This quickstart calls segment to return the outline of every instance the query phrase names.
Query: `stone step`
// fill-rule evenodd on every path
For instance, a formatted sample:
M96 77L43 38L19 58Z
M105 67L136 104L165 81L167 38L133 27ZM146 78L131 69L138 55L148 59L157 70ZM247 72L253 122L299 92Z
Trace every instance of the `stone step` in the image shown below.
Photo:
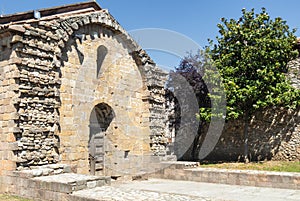
M161 162L161 166L165 168L172 169L181 169L192 168L196 168L200 166L200 163L198 162L182 161L164 161L166 162Z
M14 176L19 177L26 178L30 178L43 176L56 175L66 173L71 173L72 171L70 166L65 164L49 164L51 165L38 166L34 166L29 169L23 169L16 171L13 172Z
M199 167L200 163L199 162L195 162L177 161L160 161L162 162L149 163L149 167L144 169L142 169L134 175L131 175L132 180L144 180L149 178L150 177L155 177L155 179L157 175L163 175L165 171L169 170L172 171L188 169L193 169Z
M81 174L69 173L65 173L63 174L47 176L36 177L31 180L34 183L35 187L41 190L48 191L52 191L54 192L70 194L76 191L85 189L89 189L106 185L110 185L110 177L100 176L85 175Z
M39 201L52 201L50 200L61 201L70 200L69 198L72 194L74 192L81 190L91 189L107 185L110 185L111 178L103 176L97 176L78 174L72 173L69 165L63 164L51 164L53 165L48 165L36 167L35 166L17 171L12 172L9 176L6 177L7 189L5 192L12 194Z

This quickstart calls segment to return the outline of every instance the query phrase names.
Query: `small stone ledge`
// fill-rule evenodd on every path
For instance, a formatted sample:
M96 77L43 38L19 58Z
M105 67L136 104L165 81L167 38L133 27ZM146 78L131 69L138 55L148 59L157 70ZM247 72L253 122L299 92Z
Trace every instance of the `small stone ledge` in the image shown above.
M162 166L168 167L170 169L179 169L194 168L198 167L200 164L199 162L195 162L181 161L168 161L164 162L161 162Z
M44 172L48 173L50 169L51 170L58 170L66 166L56 165L58 166L50 165L48 167L40 168L29 170L15 171L9 176L0 177L0 192L19 196L35 200L55 200L59 201L66 200L74 200L70 198L73 192L81 190L90 189L103 186L110 185L111 180L110 177L102 176L95 176L79 174L71 173L62 173L45 176L37 176Z
M40 183L43 190L51 191L70 194L72 192L84 189L89 189L106 185L110 185L110 177L98 176L85 175L72 173L66 173L64 174L63 174L48 176L37 177L32 180L33 181Z
M18 170L13 172L12 171L12 176L15 176L23 178L30 178L44 176L56 175L64 173L72 173L71 168L69 165L61 164L49 164L51 165L37 166L33 166L27 169Z
M204 168L189 168L185 169L173 168L170 166L154 174L149 175L149 177L158 178L170 179L177 180L184 180L200 182L215 183L235 185L253 186L260 187L280 188L289 189L293 189L300 190L300 173L280 172L263 171L249 170L230 170L226 169Z

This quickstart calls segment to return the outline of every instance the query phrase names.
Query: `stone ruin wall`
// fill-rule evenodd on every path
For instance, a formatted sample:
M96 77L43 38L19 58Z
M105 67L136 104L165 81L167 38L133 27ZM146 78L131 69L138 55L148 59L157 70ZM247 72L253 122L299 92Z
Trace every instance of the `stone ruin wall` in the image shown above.
M249 152L250 160L276 160L291 161L300 160L300 114L299 109L295 111L289 111L285 109L273 107L275 108L270 108L263 112L257 112L250 122L248 131L249 141ZM244 146L244 141L243 134L244 124L243 120L237 119L239 120L233 120L225 123L224 129L218 143L213 151L204 160L221 161L236 161L243 160Z
M1 127L3 135L1 135L1 147L5 147L9 151L2 151L1 155L4 160L0 161L11 170L16 169L16 163L19 169L24 167L56 163L62 160L79 162L79 158L87 159L87 156L74 157L75 151L74 149L71 154L66 152L65 155L60 155L62 143L72 143L71 141L65 142L60 135L62 122L65 121L60 112L62 104L62 81L61 76L64 65L64 53L67 43L75 32L81 27L87 25L94 24L105 27L118 36L128 47L137 65L144 71L143 78L148 94L143 98L147 103L149 107L149 115L144 118L149 118L150 128L150 143L151 149L154 155L166 155L166 140L164 136L164 132L166 119L163 111L165 102L164 99L164 86L166 78L166 74L155 66L155 64L148 56L127 34L123 29L110 15L106 10L102 10L91 14L86 14L78 16L43 20L32 20L20 25L11 25L8 27L2 26L2 32L9 33L7 39L1 39L1 43L6 42L6 46L5 54L1 52L1 69L6 77L1 77L1 97L6 97L1 99ZM81 173L88 170L83 170L87 166L76 164L82 168ZM74 158L67 158L71 155Z
M42 165L50 163L54 163L58 161L57 148L57 136L54 129L58 127L59 116L58 115L58 109L60 105L59 100L59 74L52 63L54 55L53 50L55 47L55 43L50 43L54 41L39 41L31 36L30 26L27 26L28 30L24 27L18 26L13 26L14 31L12 41L9 42L13 44L11 56L9 62L13 62L16 68L16 74L14 78L16 84L14 85L15 97L10 104L15 107L16 112L14 121L16 125L13 135L14 143L13 151L15 155L15 161L19 166ZM48 46L45 44L50 44L45 51L43 47Z

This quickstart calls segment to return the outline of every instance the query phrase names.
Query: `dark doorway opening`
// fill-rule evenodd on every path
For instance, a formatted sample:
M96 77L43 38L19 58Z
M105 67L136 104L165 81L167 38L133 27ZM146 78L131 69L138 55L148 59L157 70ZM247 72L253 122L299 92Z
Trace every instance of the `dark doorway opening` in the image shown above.
M105 103L101 103L97 105L93 108L93 109L90 116L89 133L89 158L90 170L90 174L95 175L103 175L104 173L104 164L105 154L104 145L105 133L115 116L113 109L107 104Z

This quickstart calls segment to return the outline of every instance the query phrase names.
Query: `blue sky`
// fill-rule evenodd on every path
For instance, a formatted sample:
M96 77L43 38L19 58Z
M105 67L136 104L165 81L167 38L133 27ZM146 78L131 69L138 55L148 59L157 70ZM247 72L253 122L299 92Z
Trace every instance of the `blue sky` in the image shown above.
M285 20L290 27L299 29L296 34L300 37L300 0L188 0L184 1L168 0L153 0L149 1L143 0L96 0L102 8L107 8L110 12L120 23L127 31L146 28L158 28L170 30L178 33L194 41L201 47L207 45L207 38L214 39L218 32L217 25L222 17L229 18L233 18L238 19L241 15L241 9L245 8L249 10L254 7L256 12L259 12L262 7L265 7L272 18L281 17ZM7 14L61 5L80 2L80 0L1 0L0 9L0 14ZM153 59L160 65L173 67L178 64L179 58L171 54L159 51L147 50Z

